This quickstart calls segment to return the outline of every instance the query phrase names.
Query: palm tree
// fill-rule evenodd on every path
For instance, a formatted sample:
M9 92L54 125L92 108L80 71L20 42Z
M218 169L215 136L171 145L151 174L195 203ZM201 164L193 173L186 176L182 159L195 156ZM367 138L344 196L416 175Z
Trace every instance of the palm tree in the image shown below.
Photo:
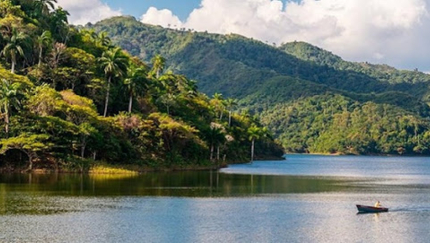
M147 72L145 68L137 67L133 67L133 66L128 69L128 75L126 79L124 80L124 84L126 85L129 95L129 101L128 112L131 112L132 106L133 98L136 94L138 89L142 89L140 88L146 89Z
M216 157L218 161L219 159L220 149L220 145L224 143L226 140L225 129L220 124L212 123L211 126L210 132L208 137L210 144L210 161L214 161L214 155L213 157L215 146L217 149L217 155Z
M57 3L57 0L37 0L33 2L38 10L39 9L43 14L48 14L50 10L54 10L55 8L55 3Z
M2 54L6 57L10 57L12 66L11 67L11 72L15 74L15 68L17 60L17 55L24 56L24 48L27 44L28 38L28 36L22 32L19 32L15 29L12 30L12 36L7 39L7 43L2 51Z
M251 142L251 164L254 160L254 156L255 140L261 139L261 138L266 136L268 132L267 128L261 128L254 125L253 125L248 129L248 133L249 139Z
M99 46L110 47L111 45L111 39L109 37L107 32L103 31L99 33L99 34L94 37L96 37L95 40L96 44L101 45Z
M218 93L215 93L213 96L212 104L213 103L215 107L215 110L220 112L219 120L222 120L223 112L223 104L224 100L222 94Z
M229 99L225 100L225 105L228 110L229 114L228 124L229 128L231 126L231 122L232 110L237 104L237 100L236 99L228 98Z
M8 136L9 132L9 119L12 107L13 108L18 108L20 104L20 102L17 96L19 87L19 83L11 83L11 82L4 79L3 78L1 83L0 90L0 112L2 112L4 117L5 124L5 128L6 136Z
M52 36L50 31L44 31L41 35L37 37L36 41L37 47L39 50L39 58L38 67L40 68L42 62L42 58L43 50L44 46L48 46L51 41Z
M122 51L118 46L117 48L110 50L105 51L102 56L102 57L98 59L100 66L104 71L105 75L107 79L107 87L105 104L104 113L104 117L106 117L108 107L110 91L111 82L114 77L122 77L126 74L128 66L128 59L126 55Z
M167 92L159 97L158 100L161 103L165 105L167 110L167 114L170 115L170 107L176 105L176 100L177 96L172 93Z
M156 73L156 77L157 79L159 78L162 71L164 70L165 66L165 59L160 55L156 55L156 56L152 58L151 62L153 63L152 71Z

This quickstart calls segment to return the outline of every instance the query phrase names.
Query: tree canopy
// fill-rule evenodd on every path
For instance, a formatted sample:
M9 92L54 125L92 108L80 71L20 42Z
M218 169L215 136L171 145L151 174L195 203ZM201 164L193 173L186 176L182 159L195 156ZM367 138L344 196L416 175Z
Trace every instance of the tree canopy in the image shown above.
M261 125L230 110L232 118L220 117L219 112L227 113L226 107L213 107L213 100L197 91L196 82L184 76L164 69L166 59L160 55L155 57L153 63L142 61L114 44L106 33L69 26L67 19L68 13L56 5L54 0L23 1L19 0L0 1L0 49L2 54L0 58L0 127L0 166L16 167L27 162L27 169L42 168L68 169L82 171L92 165L104 162L120 165L136 165L140 168L178 168L190 166L215 166L222 162L219 156L214 162L210 149L212 142L210 125L215 122L224 128L218 147L226 163L249 160L248 151L250 142L245 138L248 127ZM260 140L264 146L257 147L257 156L281 156L283 151L272 139ZM272 149L267 153L267 143ZM235 137L227 142L226 137Z

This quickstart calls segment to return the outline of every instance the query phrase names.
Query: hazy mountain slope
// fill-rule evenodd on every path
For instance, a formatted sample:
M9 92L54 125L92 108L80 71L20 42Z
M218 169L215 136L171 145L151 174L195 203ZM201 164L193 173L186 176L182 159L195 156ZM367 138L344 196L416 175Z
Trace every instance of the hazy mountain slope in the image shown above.
M412 82L401 82L387 79L381 75L370 75L359 70L338 68L337 63L344 63L340 58L324 54L320 56L329 56L328 65L321 65L319 57L317 62L312 62L302 56L295 56L286 54L285 49L290 50L292 45L284 45L279 49L254 40L235 35L222 35L203 33L198 33L191 31L180 31L142 24L131 17L116 17L96 23L93 27L98 31L107 31L113 40L131 53L140 57L148 62L156 53L166 57L169 69L182 73L197 81L201 91L210 94L221 92L227 96L238 96L243 97L258 90L267 78L283 75L302 79L325 85L336 89L359 93L379 93L387 91L397 91L404 92L424 98L428 89L427 83L420 86L409 84ZM428 75L420 76L420 81L428 81Z
M402 70L398 70L387 65L377 65L366 62L351 62L345 61L340 57L330 52L304 42L292 42L284 44L279 48L287 53L305 61L310 61L319 65L325 65L333 68L337 70L348 70L363 73L379 80L391 83L409 83L430 82L430 76L417 70L412 71Z

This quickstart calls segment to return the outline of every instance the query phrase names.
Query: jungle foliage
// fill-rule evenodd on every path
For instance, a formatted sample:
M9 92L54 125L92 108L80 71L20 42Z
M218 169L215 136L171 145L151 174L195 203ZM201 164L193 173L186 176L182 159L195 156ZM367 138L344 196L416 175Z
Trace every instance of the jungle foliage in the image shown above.
M282 156L283 151L254 117L234 113L231 104L219 94L211 98L197 90L196 82L183 75L165 70L165 59L161 56L143 61L115 45L105 32L98 33L93 30L70 26L67 21L68 12L56 6L54 0L5 0L0 2L0 119L0 166L15 168L26 165L28 169L49 168L85 171L95 164L106 163L121 165L137 165L141 168L174 168L208 166L215 166L225 162L242 162L250 160L251 149L254 139L249 139L248 130L258 130L264 133L256 142L255 153L258 158Z

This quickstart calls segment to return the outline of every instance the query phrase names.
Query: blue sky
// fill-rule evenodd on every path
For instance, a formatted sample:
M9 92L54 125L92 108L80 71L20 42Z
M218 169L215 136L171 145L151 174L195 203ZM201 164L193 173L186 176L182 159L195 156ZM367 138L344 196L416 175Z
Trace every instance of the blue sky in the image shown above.
M169 9L183 21L188 17L189 13L194 9L199 7L201 0L119 0L105 0L104 2L108 4L111 8L116 9L121 9L124 14L132 15L138 17L142 16L146 11L150 7L155 7L158 9Z

